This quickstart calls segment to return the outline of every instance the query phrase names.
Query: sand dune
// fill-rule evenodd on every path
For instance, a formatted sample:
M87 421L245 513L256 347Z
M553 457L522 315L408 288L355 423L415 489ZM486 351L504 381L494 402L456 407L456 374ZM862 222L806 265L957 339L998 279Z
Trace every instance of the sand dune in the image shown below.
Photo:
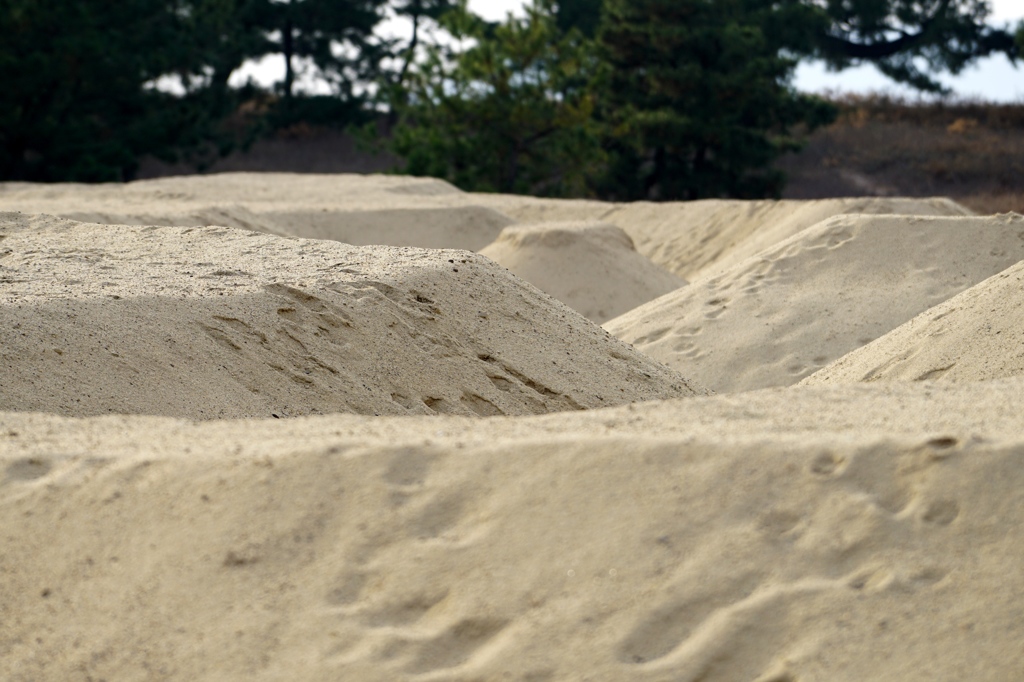
M1024 478L1021 410L1005 410L1024 390L1020 381L963 387L903 385L782 390L525 419L311 417L293 420L195 423L123 416L73 420L45 415L0 413L5 550L0 557L7 617L0 633L0 670L5 680L149 677L203 680L734 680L1017 679L1024 673L1019 605L1024 597Z
M383 175L304 175L281 173L226 173L203 176L170 177L118 185L35 185L24 183L0 183L0 210L53 214L77 220L115 224L164 225L224 225L309 238L328 238L359 245L371 244L479 250L495 239L503 226L514 223L565 222L605 222L623 228L633 240L639 253L687 281L734 264L829 217L846 213L937 215L965 215L971 212L947 199L860 198L813 201L705 201L655 204L644 202L625 204L463 192L441 180ZM230 215L218 215L230 203Z
M468 194L435 179L231 174L101 186L0 184L0 221L0 680L260 680L460 682L509 681L778 682L1024 678L1024 573L1024 376L1020 375L1024 217L838 216L841 211L962 214L958 205L942 200L846 200L835 202L701 202L655 206ZM648 258L700 279L618 317L606 325L681 371L640 353L483 255L467 251L348 245L363 239L479 248L588 313L649 295L657 279ZM779 383L787 387L710 396L692 377L730 392ZM863 345L806 384L787 385Z
M843 214L888 214L954 216L971 214L969 210L948 199L915 199L869 197L805 201L759 201L713 200L659 204L640 202L621 206L602 219L623 228L635 242L638 251L663 267L690 281L723 271L751 256L831 217Z
M865 381L937 381L960 382L985 381L1024 374L1024 263L1019 263L1007 270L926 311L879 339L843 357L803 380L804 385L829 384ZM1024 241L1024 229L1019 235Z
M608 224L579 222L561 223L555 222L506 228L495 242L479 252L599 324L686 284L683 280L655 265L636 251L629 236L619 228Z
M876 339L925 310L1024 259L1024 217L1009 215L985 218L960 217L840 216L826 221L768 249L717 276L694 282L604 324L607 329L643 352L720 393L794 384L845 354Z
M209 418L348 412L364 414L452 413L475 414L529 414L621 404L636 400L694 394L683 378L628 348L567 308L525 284L485 258L467 252L351 247L333 242L286 239L226 228L192 228L105 226L9 213L0 218L5 250L0 335L1 409L48 411L72 416L114 412Z
M513 223L512 219L490 208L475 206L441 208L401 208L397 209L337 211L332 210L306 211L295 210L266 212L262 215L279 229L279 233L313 239L329 239L355 245L384 245L439 249L443 248L479 251L497 238L503 228Z

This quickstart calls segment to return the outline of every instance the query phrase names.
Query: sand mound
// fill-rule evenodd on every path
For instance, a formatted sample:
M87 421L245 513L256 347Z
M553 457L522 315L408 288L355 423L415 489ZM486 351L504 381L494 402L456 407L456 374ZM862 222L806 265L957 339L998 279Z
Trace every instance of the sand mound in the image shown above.
M845 354L885 334L916 315L1024 259L1024 217L1009 215L985 218L958 217L842 216L830 219L750 258L721 275L695 282L606 323L607 329L636 348L718 392L791 385Z
M116 207L106 211L78 211L70 210L60 213L60 217L80 222L115 225L170 226L208 226L213 225L243 229L281 236L291 236L273 219L265 215L259 215L241 206L228 205L226 206L209 206L181 211L168 207L164 210L132 213L116 212Z
M444 208L408 208L385 210L330 211L268 211L262 215L276 226L281 233L305 238L334 240L355 245L385 245L440 249L444 248L477 251L494 241L505 227L513 223L512 219L492 209L478 206Z
M873 342L848 354L803 380L805 384L851 383L861 381L941 381L958 382L982 381L1024 375L1024 263L1020 263L1007 270L930 309Z
M970 211L948 199L914 199L869 197L807 201L760 201L714 200L659 204L640 202L620 206L602 219L619 226L631 236L638 251L659 265L691 281L722 271L759 252L831 217L842 214L893 214L950 216L969 215Z
M145 417L107 417L77 420L34 414L0 414L2 489L4 628L0 629L0 677L9 680L165 678L203 680L696 680L700 681L1018 679L1024 674L1020 643L1020 605L1024 597L1024 487L1022 411L1003 409L1020 398L1021 382L954 387L906 385L804 388L513 420L312 418L199 424Z
M42 216L4 214L0 220L3 250L0 296L4 323L0 328L0 409L48 411L66 415L92 415L113 412L204 418L351 412L366 414L450 413L473 414L534 414L555 410L587 408L694 393L678 375L636 353L566 307L525 284L489 260L467 252L355 247L324 241L287 239L227 228L101 226Z
M941 215L965 215L971 212L947 199L860 198L813 201L710 201L620 204L585 200L565 200L463 192L441 180L388 175L257 173L225 173L209 175L161 178L118 185L37 185L25 183L0 183L0 210L51 214L89 222L148 225L224 225L309 238L332 239L358 245L371 244L479 250L495 239L502 228L510 224L571 221L604 222L619 226L629 234L641 254L688 281L732 265L833 215L848 213Z
M546 223L506 228L497 240L479 252L599 324L686 284L683 280L653 264L649 260L637 253L629 236L618 227L600 223L569 222L565 223Z
M108 224L181 226L214 225L244 228L273 234L340 241L356 245L372 244L477 250L493 241L513 220L495 210L467 200L468 195L440 180L394 176L318 175L231 173L215 175L164 178L118 185L13 185L0 194L0 209L57 215L75 220Z

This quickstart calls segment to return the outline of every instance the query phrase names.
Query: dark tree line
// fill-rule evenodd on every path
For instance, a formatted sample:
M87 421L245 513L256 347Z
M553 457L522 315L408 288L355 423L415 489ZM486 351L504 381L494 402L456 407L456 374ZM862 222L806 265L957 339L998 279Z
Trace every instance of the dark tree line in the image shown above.
M630 199L774 196L784 180L771 169L775 157L799 146L802 135L835 115L830 104L794 91L790 81L799 59L820 58L836 70L869 61L895 81L940 94L937 72L957 72L980 57L1000 52L1015 60L1024 48L1024 28L989 26L985 0L534 0L525 18L490 24L467 12L464 0L59 0L0 0L0 179L92 182L131 179L141 155L188 160L200 166L268 131L299 121L343 126L364 123L386 113L394 132L388 143L407 163L404 171L445 177L467 189ZM244 62L272 54L284 56L285 76L273 89L231 85L230 78ZM412 28L410 40L383 39L377 27L387 14L405 16ZM295 89L300 69L311 69L333 94L313 97ZM436 27L461 40L435 40ZM156 85L176 82L175 93Z
M383 76L382 62L405 47L373 35L387 8L387 0L47 0L0 0L0 179L92 182L130 179L140 156L150 153L165 159L184 158L200 162L244 143L269 126L286 124L290 119L314 117L342 122L358 120L366 108L366 99L358 87ZM228 79L244 62L271 54L284 55L285 76L274 92L259 93L254 87L231 88ZM332 97L296 98L294 84L299 62L312 64L318 78L332 85ZM406 0L393 9L400 14L431 17L449 5L448 0ZM156 84L176 81L179 92L170 94Z
M943 71L955 73L976 59L998 52L1016 60L1024 42L1024 29L988 26L985 0L536 0L527 17L488 31L478 25L468 31L477 44L446 59L437 51L421 67L414 98L405 106L393 149L408 160L407 172L445 177L463 188L624 199L680 199L778 196L785 180L771 165L783 152L798 149L807 132L834 119L836 108L820 99L796 92L790 82L799 59L817 58L838 69L868 61L894 80L923 91L943 93L933 75ZM533 32L548 36L534 48L520 38ZM474 24L463 19L462 31Z

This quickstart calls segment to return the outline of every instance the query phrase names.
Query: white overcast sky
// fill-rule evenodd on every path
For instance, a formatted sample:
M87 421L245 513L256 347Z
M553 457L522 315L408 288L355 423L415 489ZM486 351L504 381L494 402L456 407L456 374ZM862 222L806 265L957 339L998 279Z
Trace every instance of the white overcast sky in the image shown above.
M989 101L1024 102L1024 60L1016 68L1002 55L979 61L975 66L967 68L957 77L943 75L938 78L961 96L979 98ZM853 68L838 72L828 72L821 63L805 62L798 66L794 81L797 88L809 92L833 91L854 93L883 92L913 95L913 91L895 85L870 65ZM284 70L283 58L278 55L268 57L257 63L249 63L233 75L232 82L240 83L250 76L262 83L269 84L282 79ZM471 10L489 20L502 20L507 13L522 14L523 0L469 0ZM993 11L990 22L998 24L1006 22L1015 24L1024 17L1024 0L989 0ZM306 89L321 90L316 84L308 83ZM393 26L394 30L401 31L401 27Z

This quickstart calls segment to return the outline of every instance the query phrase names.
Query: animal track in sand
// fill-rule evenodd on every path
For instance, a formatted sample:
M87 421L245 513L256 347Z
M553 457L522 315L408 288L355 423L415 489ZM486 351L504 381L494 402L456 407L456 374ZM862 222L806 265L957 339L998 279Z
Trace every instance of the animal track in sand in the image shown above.
M946 366L932 369L923 373L914 379L914 381L931 381L939 379L955 366L958 363L954 362Z
M490 618L467 618L453 624L429 640L415 643L413 647L415 651L412 662L406 666L406 670L413 673L424 673L457 667L466 663L479 654L480 650L501 632L509 624L506 620Z
M4 483L11 482L26 482L35 480L46 476L53 469L53 462L43 458L34 457L16 460L7 465L5 472Z
M464 392L460 399L460 402L479 416L498 416L505 415L503 411L495 405L481 396L474 394Z
M848 229L843 229L831 232L830 232L826 241L826 245L828 249L835 249L852 240L854 237L853 233Z
M954 521L958 516L960 512L959 504L956 501L947 499L942 499L931 502L927 505L921 518L924 522L944 526L948 525Z
M499 370L499 376L488 374L492 383L501 390L509 392L516 388L524 401L533 404L543 405L546 411L584 410L583 406L570 396L551 389L537 382L498 359L487 353L478 353L477 358Z
M650 332L637 339L634 343L635 346L640 346L656 342L661 339L672 331L670 327L664 327Z
M344 573L336 582L336 586L328 594L326 600L329 606L346 606L357 602L367 583L368 578L365 574L358 572L352 573Z
M431 592L424 592L408 596L397 602L380 607L369 613L364 614L360 619L372 627L407 627L414 624L421 619L432 609L448 597L449 592L448 588L442 588Z
M830 475L841 473L841 469L846 460L841 456L828 452L820 454L813 459L808 469L814 474L821 476L832 476Z
M616 655L622 663L652 671L672 671L672 679L689 680L721 679L796 680L795 674L786 663L786 620L799 619L804 630L813 629L816 608L804 602L823 599L830 604L858 593L869 594L895 589L909 591L937 588L949 575L948 567L921 559L913 548L929 527L937 529L954 523L961 512L958 501L945 497L928 498L928 471L956 451L960 444L956 438L944 436L924 440L918 447L881 442L841 456L830 451L810 453L804 474L823 487L824 499L810 511L802 510L798 502L781 500L779 505L753 519L753 525L764 540L766 557L775 553L776 560L750 572L731 576L722 574L723 556L699 558L679 568L678 576L665 588L670 593L623 635ZM743 566L743 561L725 562L729 565Z
M459 492L441 494L424 504L415 517L409 521L408 528L409 533L416 538L425 540L438 538L458 526L464 515L466 500Z

